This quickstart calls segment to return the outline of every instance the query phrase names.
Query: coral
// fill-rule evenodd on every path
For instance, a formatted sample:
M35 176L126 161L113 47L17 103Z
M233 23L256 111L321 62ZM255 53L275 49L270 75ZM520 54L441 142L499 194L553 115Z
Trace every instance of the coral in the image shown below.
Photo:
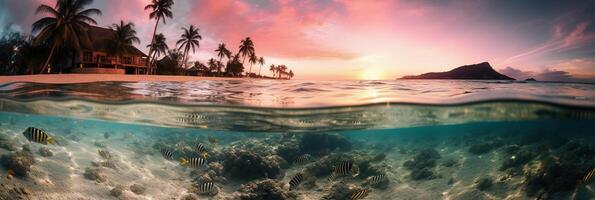
M525 191L528 196L539 196L545 194L547 197L554 193L570 191L576 187L577 181L581 178L580 169L575 163L561 163L548 159L536 164L532 167L525 170Z
M114 196L115 197L120 197L118 196L122 195L123 191L125 190L124 186L120 185L117 185L117 186L110 190L110 195Z
M39 150L40 155L44 157L52 157L53 155L53 153L49 148L45 147L40 147Z
M448 159L444 161L443 161L441 165L445 167L452 167L458 165L458 162L456 160L452 159Z
M318 177L328 176L331 172L332 167L337 164L346 161L352 161L356 167L364 161L361 156L355 153L351 154L345 153L333 153L319 159L312 165L307 166L305 171L308 173Z
M351 199L350 195L354 192L361 190L362 189L354 185L348 185L342 182L341 182L334 184L330 189L330 190L326 195L321 198L324 200L330 200L347 199Z
M424 149L419 152L411 159L405 162L403 166L411 171L410 177L414 180L431 179L436 177L430 169L436 166L436 160L441 157L437 151L433 149Z
M278 156L266 156L260 155L255 152L235 149L236 148L229 148L224 154L224 160L223 164L224 168L224 172L230 174L232 178L240 179L249 180L260 178L278 178L282 176L281 172L280 163L283 159Z
M106 176L102 174L99 168L86 168L84 174L83 174L85 178L98 182L103 182L107 181L107 180Z
M130 190L136 194L140 195L145 193L144 192L146 191L146 187L143 186L138 184L134 184L130 186Z
M301 153L306 153L310 154L315 155L319 154L323 152L328 152L336 150L344 151L348 151L352 149L352 144L345 138L341 136L329 134L304 134L300 141L299 146Z
M31 152L27 151L19 151L12 154L3 155L0 159L0 161L5 168L13 170L16 176L25 177L31 169L31 165L35 163L34 157L33 156Z
M0 199L5 200L28 200L33 198L30 198L30 194L31 194L27 188L23 187L11 187L2 183L0 183Z
M282 188L286 183L279 182L271 179L266 179L264 180L260 180L251 182L247 184L241 185L240 193L236 194L236 198L240 200L292 200L297 199L297 194Z
M525 150L527 149L523 149L518 151L518 153L507 156L503 162L500 168L501 172L511 168L516 168L530 161L535 157L535 153L531 151Z
M298 144L296 141L292 141L290 142L285 142L278 146L276 154L280 156L286 160L287 161L291 163L296 160L296 158L302 155Z
M411 170L410 177L414 180L432 179L436 177L435 176L434 173L427 168L423 168L419 169L415 169Z
M474 183L476 183L475 188L479 190L483 191L487 190L493 186L493 181L492 179L488 177L484 177L484 178L479 179Z

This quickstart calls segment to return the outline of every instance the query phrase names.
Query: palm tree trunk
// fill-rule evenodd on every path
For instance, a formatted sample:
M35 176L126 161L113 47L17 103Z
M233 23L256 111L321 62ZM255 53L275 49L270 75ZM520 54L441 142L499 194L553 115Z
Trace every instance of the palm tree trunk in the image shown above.
M261 64L259 68L259 72L258 76L260 77L261 75L261 70L262 66Z
M251 74L252 62L249 69L249 72L248 77L251 77Z
M53 56L56 46L57 45L52 45L52 47L49 55L43 67L42 66L42 71L41 69L40 74L43 73L44 73L44 72L47 68Z
M155 40L157 28L160 20L159 16L156 21L156 24L155 25L153 34L151 44L152 45L149 52L149 59L154 50L153 48ZM149 62L149 68L151 67L150 65L152 64L150 59ZM147 74L149 73L149 69L147 69Z
M217 72L218 76L221 76L221 71L222 71L220 67L221 66L217 66L219 68L217 70L218 74ZM218 65L220 62L222 65L222 61L221 63L223 57L220 57Z

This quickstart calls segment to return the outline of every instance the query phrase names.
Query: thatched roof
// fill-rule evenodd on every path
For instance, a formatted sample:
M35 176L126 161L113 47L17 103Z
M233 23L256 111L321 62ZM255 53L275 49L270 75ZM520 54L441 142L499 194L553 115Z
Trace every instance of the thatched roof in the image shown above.
M104 52L109 52L108 47L108 42L115 33L115 31L111 29L94 26L90 26L90 28L88 32L91 42L83 42L82 47L83 49ZM135 47L131 47L128 51L131 55L140 56L146 57L148 56Z

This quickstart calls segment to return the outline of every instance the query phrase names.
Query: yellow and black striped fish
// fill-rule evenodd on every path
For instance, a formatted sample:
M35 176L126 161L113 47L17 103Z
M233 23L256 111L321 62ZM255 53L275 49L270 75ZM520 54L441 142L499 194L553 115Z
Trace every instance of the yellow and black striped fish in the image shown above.
M367 179L368 180L370 184L376 184L383 181L383 180L387 177L383 174L380 175L372 176Z
M359 190L351 194L350 199L353 200L363 199L363 198L367 197L370 191L367 189L361 189L363 190Z
M206 182L198 186L197 191L197 193L201 194L210 193L214 190L216 186L215 185L213 182Z
M171 150L163 148L163 149L160 150L161 153L164 158L168 160L175 160L174 155L174 154Z
M309 154L306 154L302 155L296 158L296 161L295 159L294 164L296 164L300 165L305 163L309 161L311 157Z
M195 158L190 158L188 159L184 158L180 158L180 164L184 166L185 165L189 165L191 167L198 167L205 166L206 164L206 160L202 158L197 157Z
M303 174L301 173L299 173L297 174L290 179L289 184L289 189L291 190L299 185L304 179L305 178Z
M201 155L206 158L208 155L208 153L205 146L201 143L200 143L195 146L194 150Z
M30 142L34 142L44 144L53 144L55 143L54 139L42 130L37 128L32 127L28 127L23 133L23 134Z
M582 181L583 184L588 185L592 182L592 180L595 175L595 167L592 167L584 176L581 181Z
M350 175L357 176L358 174L356 167L353 163L349 161L346 161L332 167L330 176L328 178L329 181L331 181L337 177L341 176Z

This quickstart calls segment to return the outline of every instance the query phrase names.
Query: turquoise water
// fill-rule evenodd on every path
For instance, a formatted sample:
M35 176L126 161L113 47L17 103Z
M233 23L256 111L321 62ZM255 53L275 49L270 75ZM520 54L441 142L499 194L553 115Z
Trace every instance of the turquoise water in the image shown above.
M6 175L10 169L14 174L1 177L0 199L30 198L35 199L350 199L356 194L367 192L364 199L595 199L595 185L581 181L595 165L595 108L593 104L595 86L587 84L459 81L392 81L354 82L258 81L243 81L100 83L57 85L24 83L6 84L0 87L0 172ZM29 142L22 132L29 127L41 128L58 143L51 145ZM206 161L205 166L192 167L179 163L178 158L200 158ZM333 167L348 162L354 167L344 174L333 171ZM205 146L208 156L204 157L193 148L199 143ZM300 173L302 177L296 186L289 186L289 181ZM212 182L214 187L202 192L201 185ZM164 149L170 151L173 159L168 159L161 154ZM109 152L109 156L101 155L98 151Z

